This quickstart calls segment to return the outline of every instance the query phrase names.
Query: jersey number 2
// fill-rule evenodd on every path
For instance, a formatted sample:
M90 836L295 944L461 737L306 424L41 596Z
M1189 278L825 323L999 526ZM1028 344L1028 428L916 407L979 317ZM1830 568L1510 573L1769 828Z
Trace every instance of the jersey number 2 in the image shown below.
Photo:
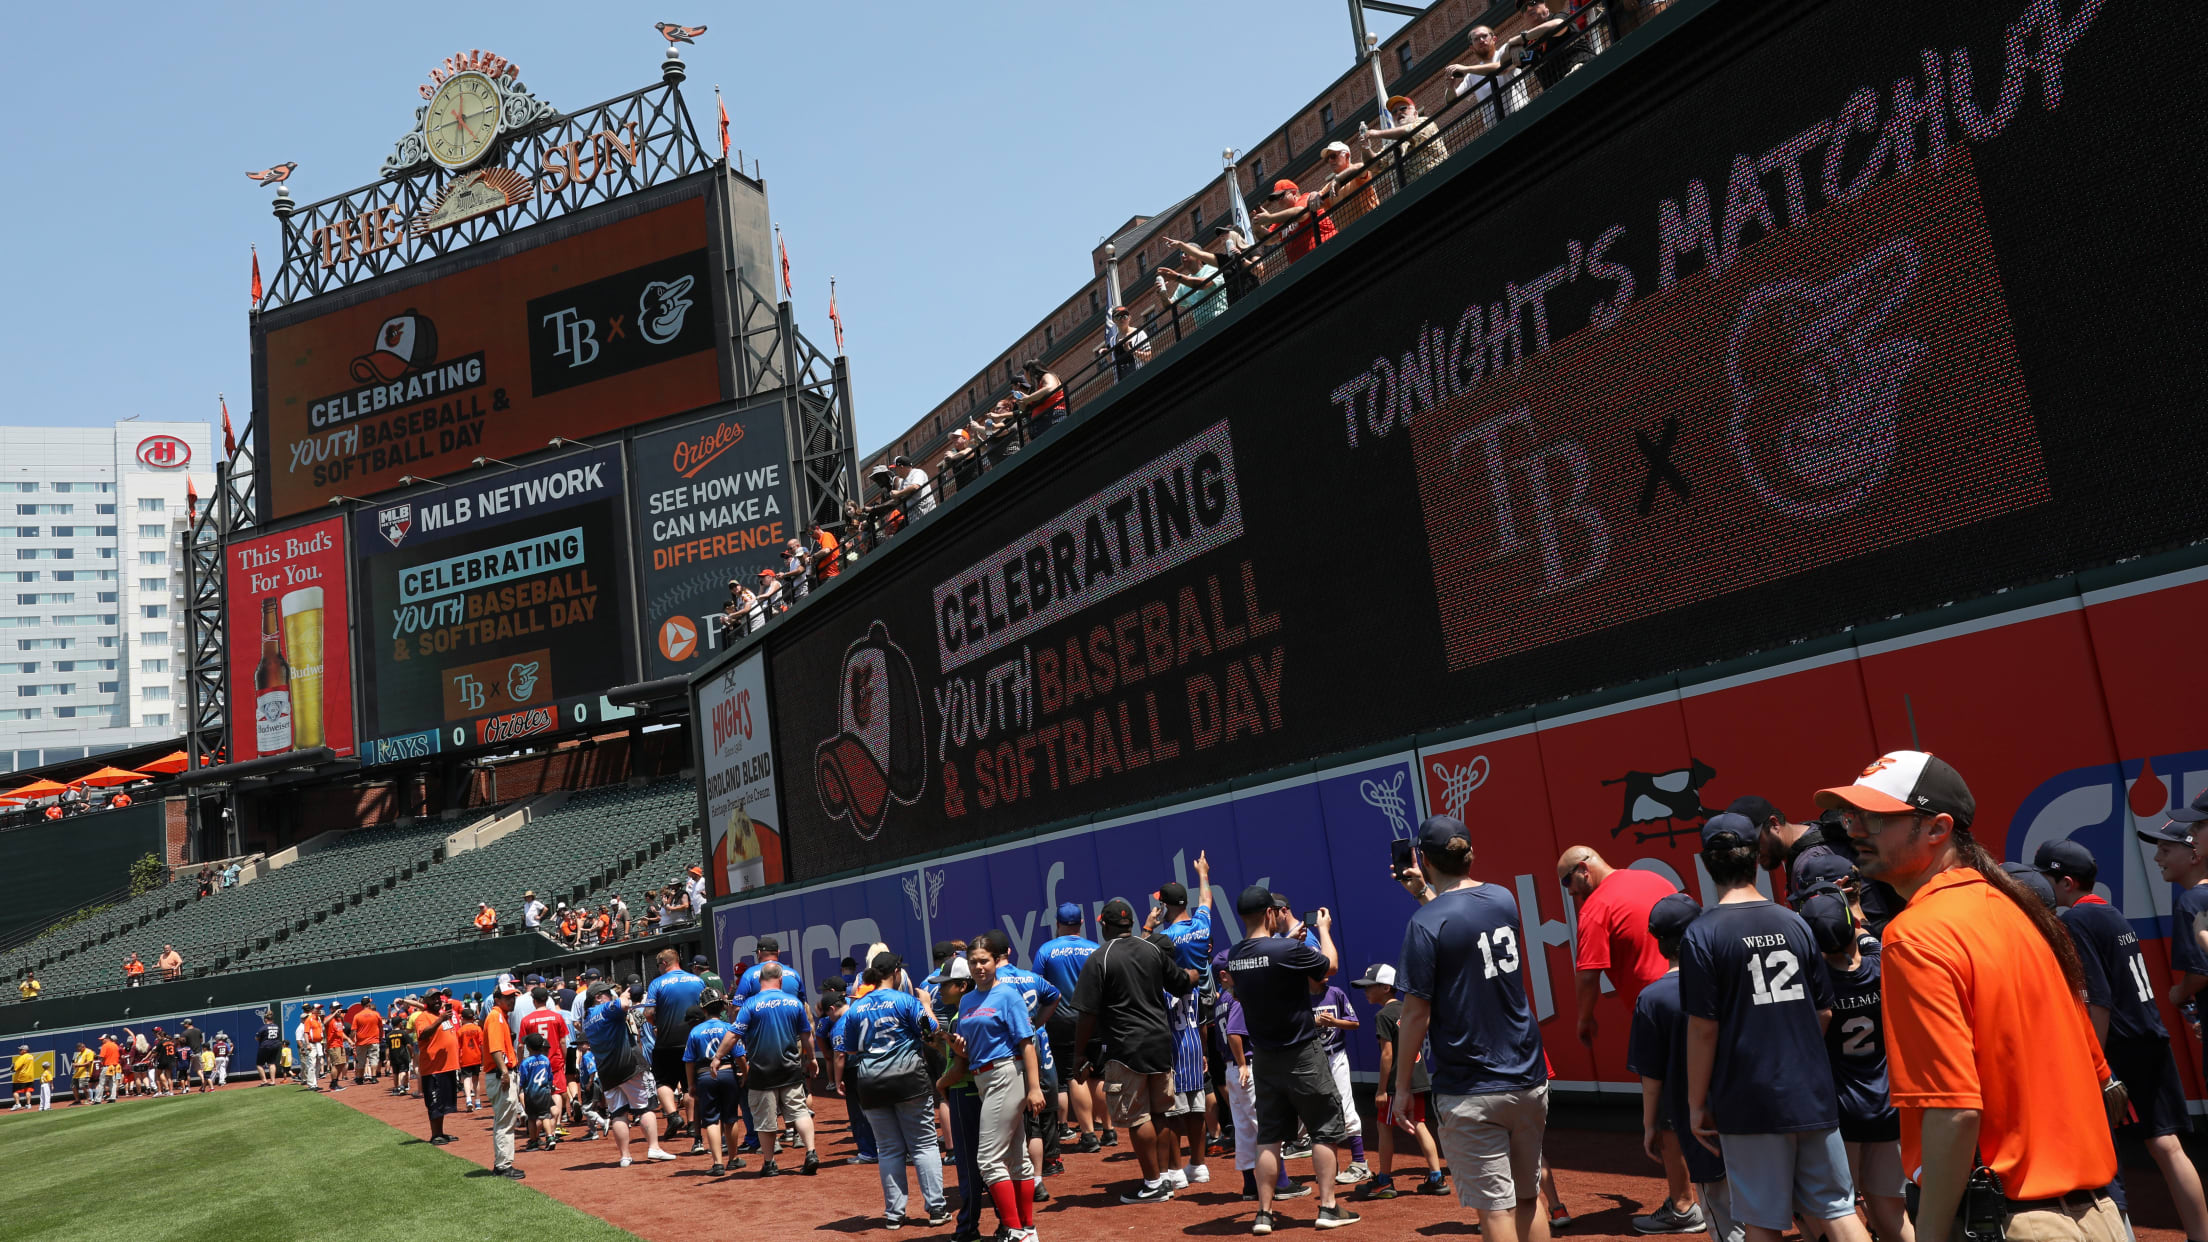
M1804 984L1796 979L1800 964L1793 954L1783 949L1775 949L1761 955L1750 954L1746 962L1751 979L1753 1004L1760 1005L1806 999Z

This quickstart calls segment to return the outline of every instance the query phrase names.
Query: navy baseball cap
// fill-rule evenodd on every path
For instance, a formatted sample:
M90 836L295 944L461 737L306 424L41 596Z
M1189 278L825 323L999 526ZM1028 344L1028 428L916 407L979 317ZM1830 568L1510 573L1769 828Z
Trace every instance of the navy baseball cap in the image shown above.
M702 954L692 956L691 964L695 966L703 966L708 964L708 960L706 956Z
M2170 818L2179 823L2190 824L2208 821L2208 791L2205 791L2187 806L2171 813Z
M1758 839L1760 827L1745 815L1729 811L1710 817L1701 827L1701 840L1705 848L1709 847L1717 836L1730 834L1743 843L1753 843Z
M2097 861L2088 849L2074 840L2065 838L2044 842L2038 847L2033 860L2034 867L2044 875L2069 877L2088 887L2097 875Z
M1261 885L1250 885L1243 890L1237 901L1237 912L1246 919L1274 908L1287 908L1286 900L1277 896Z
M2058 904L2050 882L2034 865L2020 861L2002 863L2002 870L2035 895L2049 908L2055 908Z
M1155 892L1154 897L1163 904L1170 907L1185 907L1188 900L1188 889L1180 882L1168 882Z
M1814 884L1822 882L1836 882L1856 878L1857 870L1856 865L1837 851L1827 848L1808 851L1798 860L1795 871L1795 883L1805 889Z
M2142 827L2135 832L2139 839L2152 844L2169 843L2189 846L2192 842L2192 826L2190 821L2178 821L2174 814L2171 818L2151 827Z
M1651 908L1649 916L1649 930L1652 935L1661 939L1683 934L1702 913L1702 909L1692 897L1682 891L1662 898Z
M1732 800L1725 812L1745 816L1760 829L1774 816L1784 821L1789 818L1767 799L1757 795L1745 795Z
M1854 934L1852 913L1844 895L1834 886L1826 884L1804 894L1801 901L1800 915L1809 924L1821 952L1838 952L1850 944Z
M1423 820L1419 826L1415 839L1419 852L1430 855L1460 855L1470 852L1469 830L1458 818L1446 815L1434 815Z
M1059 925L1076 926L1083 922L1083 913L1081 908L1078 904L1069 901L1060 903L1056 912L1056 920Z

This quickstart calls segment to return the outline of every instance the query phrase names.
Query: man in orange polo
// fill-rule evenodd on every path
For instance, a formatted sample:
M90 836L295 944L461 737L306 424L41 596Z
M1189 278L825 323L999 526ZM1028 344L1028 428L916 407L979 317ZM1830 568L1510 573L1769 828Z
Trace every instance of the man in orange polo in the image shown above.
M382 1016L371 998L364 995L352 1018L352 1034L356 1060L354 1084L359 1085L377 1082L378 1062L383 1034Z
M444 1132L444 1117L456 1110L459 1054L456 1017L447 1013L441 991L432 989L419 997L409 997L407 1002L412 1010L407 1023L416 1036L419 1080L431 1131L430 1144L442 1146L457 1140Z
M510 980L501 980L494 990L493 1002L482 1023L485 1049L483 1068L486 1092L492 1113L493 1173L515 1180L525 1180L525 1174L514 1165L515 1150L514 1129L521 1119L520 1085L515 1069L519 1062L510 1017L518 990Z
M2098 1119L2123 1096L2113 1083L2081 1000L2084 976L2073 941L2049 907L2018 885L1971 835L1975 799L1955 768L1923 751L1895 751L1874 761L1853 784L1817 792L1819 806L1841 810L1863 874L1890 884L1907 904L1885 929L1882 975L1892 1103L1900 1110L1904 1168L1918 1170L1917 1242L1954 1242L1962 1232L1958 1214L1979 1158L1998 1175L2009 1213L2006 1242L2121 1242L2127 1231L2104 1189L2117 1172L2112 1141Z
M122 1072L122 1055L121 1048L112 1035L103 1033L98 1051L99 1077L94 1096L94 1103L111 1103L119 1100Z
M317 1003L308 1003L294 1032L297 1045L296 1058L304 1085L311 1090L320 1090L319 1072L323 1050L323 1024Z

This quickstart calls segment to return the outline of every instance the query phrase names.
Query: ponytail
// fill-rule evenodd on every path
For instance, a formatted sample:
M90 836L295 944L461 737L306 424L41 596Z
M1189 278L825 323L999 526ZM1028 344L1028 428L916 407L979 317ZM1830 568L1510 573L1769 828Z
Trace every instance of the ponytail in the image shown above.
M1967 828L1958 825L1952 836L1961 863L1975 871L2019 908L2030 921L2053 954L2073 994L2082 994L2085 990L2084 974L2074 941L2053 910L2004 871L1991 854L1971 837Z

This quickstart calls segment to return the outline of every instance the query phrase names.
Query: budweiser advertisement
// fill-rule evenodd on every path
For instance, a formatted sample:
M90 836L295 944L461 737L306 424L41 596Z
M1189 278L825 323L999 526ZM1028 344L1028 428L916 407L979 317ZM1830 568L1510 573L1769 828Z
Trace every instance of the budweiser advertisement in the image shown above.
M227 595L228 677L234 761L324 747L343 757L355 751L353 684L344 519L332 518L230 543L224 550Z

